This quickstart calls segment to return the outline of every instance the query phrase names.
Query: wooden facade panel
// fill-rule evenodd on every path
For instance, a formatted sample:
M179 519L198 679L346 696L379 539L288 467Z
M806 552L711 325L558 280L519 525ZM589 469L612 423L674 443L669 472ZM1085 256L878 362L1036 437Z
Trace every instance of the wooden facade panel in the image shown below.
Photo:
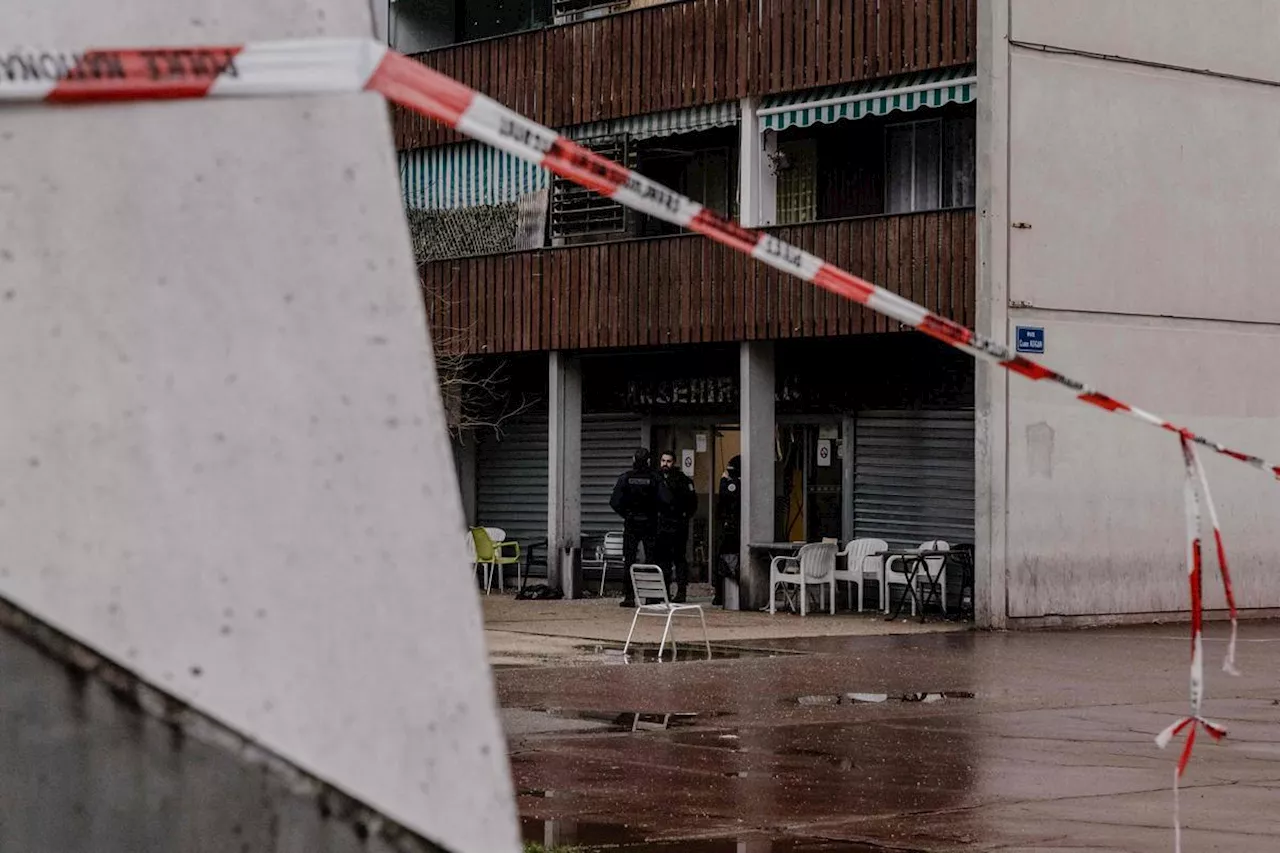
M678 236L430 262L422 267L425 304L436 347L480 353L659 345L897 331L900 324L695 235ZM775 229L778 236L936 312L971 327L976 315L976 216L971 209L831 221Z
M976 53L976 0L684 0L581 22L447 47L415 56L418 60L469 85L537 121L557 127L737 99L749 94L765 95L975 61ZM457 142L462 137L435 122L393 107L393 125L397 147L402 150Z

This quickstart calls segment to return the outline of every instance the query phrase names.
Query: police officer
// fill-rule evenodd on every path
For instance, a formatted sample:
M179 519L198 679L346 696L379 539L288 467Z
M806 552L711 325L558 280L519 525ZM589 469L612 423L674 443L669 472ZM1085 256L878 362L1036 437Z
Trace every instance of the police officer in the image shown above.
M609 506L624 519L624 569L626 573L626 590L621 607L636 607L630 575L630 566L637 562L638 547L643 544L646 561L654 562L658 556L656 547L659 477L652 469L650 451L644 447L635 451L633 466L616 480Z
M729 461L719 483L717 513L720 523L720 534L717 548L718 556L715 573L713 606L724 606L725 579L737 579L740 556L740 537L741 481L740 477L741 461L739 456L734 456Z
M681 603L686 602L688 579L688 563L686 555L690 522L697 509L697 496L693 482L676 463L675 453L665 450L660 457L659 475L660 479L657 538L658 564L662 566L668 588L672 582L673 576L678 587L672 602Z

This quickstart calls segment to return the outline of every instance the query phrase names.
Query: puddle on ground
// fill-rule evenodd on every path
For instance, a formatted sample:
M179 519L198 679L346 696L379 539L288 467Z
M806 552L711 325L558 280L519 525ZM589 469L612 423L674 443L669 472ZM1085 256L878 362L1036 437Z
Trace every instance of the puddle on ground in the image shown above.
M642 828L561 820L544 820L526 817L521 820L522 835L526 845L543 845L546 849L569 848L578 853L700 853L874 853L876 848L849 842L796 838L772 839L764 836L689 840L650 839Z
M620 732L661 731L691 726L700 719L724 716L722 712L694 712L602 711L588 711L548 708L534 709L552 717L601 723L609 726L611 730Z
M886 693L869 693L853 692L842 694L817 694L798 697L796 701L800 706L824 706L870 704L905 703L933 704L950 700L975 699L977 694L966 691L936 691L938 692Z
M624 655L621 647L614 647L597 644L593 646L584 645L577 647L592 659L592 663L601 663L607 665L621 665L640 663L673 662L673 656L670 650L665 651L660 659L657 647L634 646ZM793 656L801 653L783 650L734 647L725 648L713 646L710 660L733 660L745 658L771 658ZM674 662L706 661L706 647L691 643L681 644L674 658Z

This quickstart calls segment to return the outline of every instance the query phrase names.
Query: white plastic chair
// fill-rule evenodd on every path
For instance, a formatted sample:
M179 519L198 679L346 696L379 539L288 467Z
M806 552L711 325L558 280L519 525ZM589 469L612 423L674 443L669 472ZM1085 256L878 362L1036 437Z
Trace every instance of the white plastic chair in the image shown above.
M606 582L610 568L625 570L624 559L624 535L620 532L607 532L599 549L597 558L601 567L601 576L599 596L604 596ZM628 581L624 572L624 582Z
M675 661L678 654L674 634L671 629L673 616L696 615L701 621L707 658L711 660L711 651L702 608L700 604L679 604L670 602L665 576L660 566L649 564L633 564L630 568L630 579L637 604L631 627L623 651L624 657L627 652L639 618L643 615L665 618L666 623L658 652L659 662L669 635L673 648L672 660ZM650 604L641 602L654 599L658 602Z
M936 575L936 582L939 587L939 600L944 616L946 612L946 591L945 556L925 557L925 562L930 574ZM887 592L889 584L895 582L906 585L907 581L907 573L902 566L903 558L891 555L886 562L884 568L884 586ZM951 546L944 540L933 540L922 543L915 551L949 551ZM915 581L918 587L929 582L922 569L915 574ZM911 596L911 615L916 616L916 596ZM889 595L884 596L884 612L889 613ZM903 594L911 595L908 590Z
M506 540L505 529L493 527L484 527L485 534L491 539L494 558L492 562L487 564L486 581L486 595L490 591L493 577L496 575L500 592L504 591L504 582L505 566L515 564L517 571L517 588L521 582L520 546L518 542ZM507 553L508 549L514 549L514 555Z
M837 584L842 581L857 585L857 612L863 611L865 579L870 578L877 582L878 590L878 603L887 601L883 557L878 555L888 549L886 540L866 538L851 540L839 555L845 559L845 568L835 570L835 579ZM851 586L848 592L849 608L853 609L853 591Z
M799 587L800 605L800 615L807 616L807 587L817 586L820 591L828 586L830 590L830 614L835 614L835 563L837 544L833 542L805 544L796 556L778 556L771 560L769 613L776 614L776 594L779 585L794 585Z

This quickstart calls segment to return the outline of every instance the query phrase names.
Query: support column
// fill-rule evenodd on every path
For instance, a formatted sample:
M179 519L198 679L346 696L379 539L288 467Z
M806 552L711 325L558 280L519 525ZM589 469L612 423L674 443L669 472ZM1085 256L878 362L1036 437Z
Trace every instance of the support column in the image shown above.
M776 217L776 176L772 163L772 156L776 151L776 135L773 131L761 132L756 111L759 107L758 98L744 98L741 102L740 153L739 162L740 212L739 217L742 224L749 227L757 227L775 224Z
M841 538L846 542L855 539L855 457L856 421L852 415L847 415L842 418L840 462L842 475L841 506Z
M566 598L575 598L579 594L571 566L565 564L564 547L579 546L581 535L581 441L582 407L580 362L576 356L563 352L554 351L549 354L548 536L547 541L548 586L562 590Z
M475 435L470 431L465 431L454 443L454 455L458 482L464 518L468 527L476 525L477 491L476 487L477 465L477 445Z
M763 553L750 551L747 543L772 541L774 537L774 506L775 384L774 344L769 341L753 341L740 344L740 417L742 472L740 581L736 588L729 584L727 607L731 609L756 610L768 605L769 556Z
M979 3L979 88L986 94L979 99L977 121L978 247L977 331L995 342L1008 344L1008 295L1009 260L1008 249L1009 67L1009 4L984 0ZM1007 594L1009 569L1007 564L1008 372L979 360L975 369L975 619L978 627L1005 629L1008 617Z

